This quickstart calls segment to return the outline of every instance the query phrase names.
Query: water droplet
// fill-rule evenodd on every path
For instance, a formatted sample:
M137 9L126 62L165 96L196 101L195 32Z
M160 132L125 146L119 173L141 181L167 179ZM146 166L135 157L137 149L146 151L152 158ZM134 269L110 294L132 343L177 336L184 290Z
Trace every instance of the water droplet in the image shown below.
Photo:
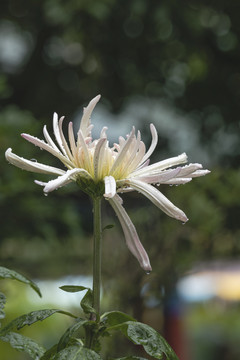
M152 272L150 271L145 271L145 274L148 275Z
M44 193L44 196L48 196L48 193Z
M37 160L33 158L30 160L33 162L37 162Z

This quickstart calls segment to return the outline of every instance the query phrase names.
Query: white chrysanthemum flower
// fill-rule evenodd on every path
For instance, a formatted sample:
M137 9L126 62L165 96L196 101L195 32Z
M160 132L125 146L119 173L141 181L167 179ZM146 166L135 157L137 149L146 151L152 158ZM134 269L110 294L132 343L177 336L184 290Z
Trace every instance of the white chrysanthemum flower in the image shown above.
M150 184L185 184L194 178L208 174L209 170L202 170L202 165L196 163L183 166L177 166L187 162L187 157L185 153L178 156L149 165L149 159L157 144L157 132L153 124L150 125L152 140L151 146L147 152L139 131L135 134L134 127L126 139L119 137L119 143L110 148L106 133L107 128L103 127L99 139L93 141L91 133L93 127L90 117L95 106L100 99L100 95L94 98L84 110L76 140L75 140L72 121L68 126L68 142L63 134L62 125L64 117L59 118L54 112L53 121L53 127L56 143L51 138L45 125L43 131L45 141L27 134L22 134L23 138L56 156L65 166L67 170L61 169L25 159L14 154L10 148L6 152L6 159L12 164L22 169L33 172L60 175L49 182L34 181L38 184L44 186L44 192L48 193L73 181L77 182L81 189L92 197L103 196L109 201L116 213L122 226L128 247L145 271L152 271L148 256L139 239L134 226L122 205L122 200L117 193L122 193L135 190L143 194L168 215L183 222L188 220L184 212L174 205L157 189Z

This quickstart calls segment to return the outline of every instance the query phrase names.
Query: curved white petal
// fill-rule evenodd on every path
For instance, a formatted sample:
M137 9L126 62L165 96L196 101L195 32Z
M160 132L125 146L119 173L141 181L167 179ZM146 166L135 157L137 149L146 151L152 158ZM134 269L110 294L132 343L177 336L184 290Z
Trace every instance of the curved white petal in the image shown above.
M44 124L43 133L45 138L47 142L52 148L56 150L56 152L57 152L62 155L62 154L52 139L47 130L46 124L45 126Z
M64 118L65 117L61 117L59 121L58 128L59 126L59 131L62 147L65 155L68 159L72 161L73 160L73 156L70 150L67 142L63 133L62 126Z
M139 262L141 267L147 272L150 272L152 269L150 263L149 258L145 250L140 241L136 230L130 218L121 204L121 199L117 194L113 199L108 199L115 212L119 220L123 230L125 237L127 245L132 254L136 257Z
M87 107L83 109L83 115L80 124L79 132L81 129L84 138L90 136L91 134L91 128L89 132L89 127L91 123L91 119L90 118L93 110L99 100L100 100L101 96L102 95L98 95L90 101Z
M115 171L116 171L118 167L123 161L124 157L132 143L135 137L135 129L134 126L128 138L125 142L117 156L110 170L109 175L113 175Z
M44 190L45 193L48 193L61 187L73 181L77 181L76 180L75 176L80 174L84 176L85 177L90 177L89 173L86 170L82 169L76 168L74 169L66 171L63 175L62 175L57 178L46 183ZM37 181L38 185L42 183Z
M44 141L39 139L38 138L28 134L22 133L24 134L21 134L22 137L36 146L37 146L41 149L43 149L49 152L60 160L64 164L69 166L72 167L72 163L68 160L68 158L63 155L60 151L55 150L55 148L54 148Z
M105 186L105 190L104 197L107 198L113 198L116 194L116 182L114 178L115 177L110 176L106 176L104 179Z
M54 174L61 175L65 173L65 171L61 169L50 166L23 158L13 153L11 148L10 148L6 150L5 155L6 158L8 162L24 170L25 170L38 173L50 174Z
M191 176L192 178L204 176L212 172L210 171L206 169L207 170L197 170L191 174Z
M161 161L148 166L146 166L140 169L137 169L133 174L137 176L145 175L154 175L158 173L158 172L177 165L188 162L187 161L187 157L186 153L183 153L178 156L167 159Z
M154 125L152 124L150 124L150 129L152 136L152 140L151 145L149 149L142 159L141 163L139 165L143 164L151 155L155 149L157 145L158 140L158 136L157 131Z
M184 212L178 208L171 202L158 190L154 187L148 184L138 180L129 179L129 185L133 188L139 192L140 192L156 205L159 208L163 211L169 216L175 218L184 222L188 221L188 219Z
M181 170L181 167L178 167L178 168L161 171L160 173L153 175L135 176L133 178L147 183L156 184L160 184L164 183L164 184L168 181L172 180L173 179L177 177ZM131 180L131 175L130 178Z
M62 153L67 157L67 154L62 141L61 131L62 131L59 125L59 124L61 125L64 118L65 117L61 117L58 121L58 116L56 112L54 112L53 119L53 130L55 137L60 149L61 149Z
M183 177L185 178L176 177L178 178L174 178L166 181L162 184L173 185L178 185L185 184L191 181L192 181L192 176L191 178Z
M102 164L101 160L103 159L103 155L105 147L107 140L107 138L100 138L95 148L94 153L93 161L94 171L94 175L97 180L100 176L100 175L102 168Z

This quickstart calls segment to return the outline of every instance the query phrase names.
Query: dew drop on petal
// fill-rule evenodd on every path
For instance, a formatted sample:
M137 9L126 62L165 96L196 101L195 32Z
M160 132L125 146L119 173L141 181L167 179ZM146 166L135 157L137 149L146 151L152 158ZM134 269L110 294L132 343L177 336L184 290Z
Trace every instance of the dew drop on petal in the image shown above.
M48 193L44 193L44 196L48 196Z
M145 274L148 275L152 272L150 271L145 271Z
M36 162L37 162L37 160L33 158L29 161Z

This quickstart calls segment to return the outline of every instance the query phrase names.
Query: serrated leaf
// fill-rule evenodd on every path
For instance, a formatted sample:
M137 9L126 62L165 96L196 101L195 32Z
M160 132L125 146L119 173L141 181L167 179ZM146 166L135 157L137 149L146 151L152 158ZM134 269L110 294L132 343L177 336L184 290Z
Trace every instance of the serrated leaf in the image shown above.
M19 351L27 353L29 356L36 360L40 359L40 357L44 354L45 350L44 348L31 339L18 333L10 332L9 333L5 335L0 337L1 341L7 342L15 349Z
M59 288L64 291L73 293L83 291L88 289L90 288L82 286L70 285L64 285Z
M87 348L85 348L81 346L73 345L74 346L70 346L64 349L58 353L52 358L48 359L51 360L102 360L102 358L95 352L94 351Z
M91 289L88 289L88 290L84 296L80 304L81 304L82 310L83 308L84 313L88 314L91 313L96 313L96 310L92 307L93 299L93 294Z
M39 296L42 297L39 287L31 280L20 274L15 271L11 270L7 268L3 267L0 266L0 279L13 279L26 284L30 285L32 289L36 291Z
M3 319L5 316L5 312L3 310L6 302L6 298L4 294L0 292L0 319Z
M57 309L47 309L43 310L33 311L27 314L25 314L15 319L5 326L0 332L0 336L4 335L8 332L15 328L20 329L26 325L30 325L38 321L42 321L56 313L60 313L66 315L76 318L73 314Z
M58 346L58 351L59 351L66 347L66 346L71 338L82 326L88 322L88 320L82 319L77 319L77 322L73 324L73 325L68 328L59 341Z
M101 321L105 322L106 321L109 326L112 326L116 325L129 321L136 321L134 318L122 312L118 311L110 311L112 312L107 312L102 315L101 317Z
M179 360L177 356L173 350L162 336L151 327L143 323L137 322L128 321L128 322L117 325L111 328L118 329L133 342L138 345L142 345L146 352L148 354L152 356L156 359L163 359L163 355L165 355L167 360Z

